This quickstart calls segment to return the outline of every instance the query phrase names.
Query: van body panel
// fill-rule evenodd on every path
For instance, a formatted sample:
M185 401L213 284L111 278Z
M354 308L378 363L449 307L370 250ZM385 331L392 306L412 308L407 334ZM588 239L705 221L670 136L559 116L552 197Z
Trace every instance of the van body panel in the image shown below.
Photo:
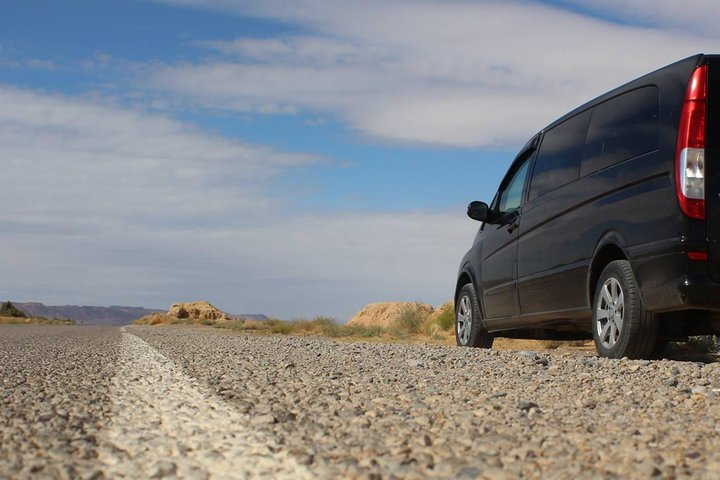
M484 313L487 318L520 314L520 309L516 284L516 262L518 230L508 231L508 224L486 225L483 240L483 249L484 255L482 260L481 279L483 294Z
M720 282L720 90L720 58L714 56L709 58L708 85L708 111L705 159L706 217L708 264L708 270L711 279L716 282Z

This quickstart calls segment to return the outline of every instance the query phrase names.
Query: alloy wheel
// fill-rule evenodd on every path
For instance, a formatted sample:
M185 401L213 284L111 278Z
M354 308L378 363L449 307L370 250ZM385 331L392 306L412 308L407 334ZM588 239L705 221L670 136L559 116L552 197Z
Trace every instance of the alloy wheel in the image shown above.
M467 295L464 295L460 301L456 317L456 325L458 337L462 345L467 345L470 337L472 324L472 311L470 299Z
M595 324L600 342L604 348L610 349L617 343L623 327L624 311L624 293L618 280L613 277L609 277L604 283L600 291L595 318Z

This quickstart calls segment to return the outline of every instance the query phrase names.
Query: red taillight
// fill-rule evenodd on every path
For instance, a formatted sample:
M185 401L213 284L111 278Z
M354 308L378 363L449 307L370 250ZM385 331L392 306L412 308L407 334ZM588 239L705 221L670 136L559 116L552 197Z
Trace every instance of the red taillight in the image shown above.
M708 259L708 253L706 252L687 252L687 255L690 260L697 261L707 261Z
M682 109L678 134L676 156L676 188L679 204L685 215L697 219L705 219L705 202L704 171L707 99L707 65L703 65L696 68L688 84Z

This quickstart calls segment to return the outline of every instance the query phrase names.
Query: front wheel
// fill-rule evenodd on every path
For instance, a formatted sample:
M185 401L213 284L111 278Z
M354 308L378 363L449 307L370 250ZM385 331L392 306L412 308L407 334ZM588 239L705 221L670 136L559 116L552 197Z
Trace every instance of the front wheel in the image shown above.
M593 305L593 335L597 351L600 356L612 358L628 357L632 359L649 358L655 348L658 331L658 322L656 316L645 311L637 282L629 262L624 260L610 262L604 269L596 286Z
M456 341L459 346L486 348L491 348L494 340L494 335L489 332L483 327L481 314L478 300L474 288L472 284L465 284L461 290L455 305L455 327Z

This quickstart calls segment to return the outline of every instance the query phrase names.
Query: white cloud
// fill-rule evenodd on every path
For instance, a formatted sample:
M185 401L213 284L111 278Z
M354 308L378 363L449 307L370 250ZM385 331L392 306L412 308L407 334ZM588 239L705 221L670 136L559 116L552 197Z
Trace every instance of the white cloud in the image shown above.
M451 297L456 265L477 227L459 212L382 214L368 213L314 215L295 210L272 190L272 175L321 159L220 138L171 119L84 99L0 86L0 153L3 187L0 191L0 251L0 269L7 280L0 289L0 297L51 303L135 304L162 308L178 300L206 299L231 312L260 312L287 318L325 314L345 319L366 303L384 299L419 299L439 303Z
M4 159L3 179L6 185L0 193L4 200L2 218L15 221L37 218L39 222L74 221L91 221L103 224L122 218L147 221L191 219L197 216L225 215L267 202L267 197L258 196L260 181L288 168L318 162L318 158L308 155L283 152L207 134L195 128L164 117L73 98L40 94L25 90L0 86L0 158Z
M299 26L306 32L295 37L263 39L209 40L201 44L222 54L204 62L162 66L152 77L153 84L209 107L275 114L332 114L359 131L381 139L458 146L492 146L522 143L527 137L570 109L634 77L699 51L718 49L719 39L700 35L704 30L664 28L670 16L660 14L654 28L618 24L532 2L405 1L393 2L377 1L283 0L258 2L223 0L169 0L165 3L231 11L241 15L254 15ZM648 7L641 1L623 8L618 1L616 14L632 16ZM720 8L713 4L703 14L710 19Z

